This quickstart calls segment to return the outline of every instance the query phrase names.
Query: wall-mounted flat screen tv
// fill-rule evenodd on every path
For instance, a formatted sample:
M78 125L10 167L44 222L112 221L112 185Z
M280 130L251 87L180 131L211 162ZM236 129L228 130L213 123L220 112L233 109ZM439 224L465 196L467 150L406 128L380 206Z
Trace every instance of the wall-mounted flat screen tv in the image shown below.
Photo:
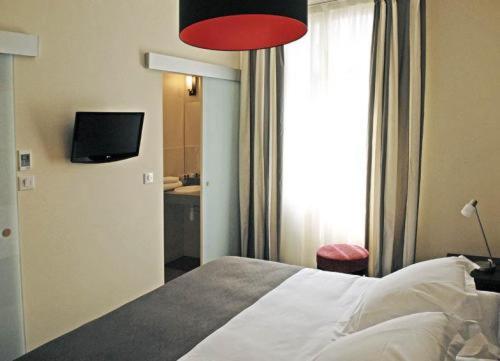
M141 137L144 117L144 113L122 113L100 112L77 112L75 121L71 159L72 163L101 163L112 162L134 157L139 155Z

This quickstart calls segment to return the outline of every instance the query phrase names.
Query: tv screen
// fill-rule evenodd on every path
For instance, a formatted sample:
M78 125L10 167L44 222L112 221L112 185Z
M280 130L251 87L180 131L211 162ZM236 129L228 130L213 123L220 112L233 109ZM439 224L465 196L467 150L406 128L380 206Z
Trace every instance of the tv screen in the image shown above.
M120 113L88 112L76 112L71 161L75 163L100 163L116 161L138 156L139 152L144 113Z

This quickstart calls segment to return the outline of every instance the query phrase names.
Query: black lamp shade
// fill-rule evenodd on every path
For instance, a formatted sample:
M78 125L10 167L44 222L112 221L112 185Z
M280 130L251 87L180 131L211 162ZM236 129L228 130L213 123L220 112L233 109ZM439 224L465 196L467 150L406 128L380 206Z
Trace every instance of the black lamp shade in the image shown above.
M180 0L180 17L179 21L180 31L180 38L183 42L196 47L215 50L232 50L236 51L269 48L289 43L302 37L307 31L307 0Z

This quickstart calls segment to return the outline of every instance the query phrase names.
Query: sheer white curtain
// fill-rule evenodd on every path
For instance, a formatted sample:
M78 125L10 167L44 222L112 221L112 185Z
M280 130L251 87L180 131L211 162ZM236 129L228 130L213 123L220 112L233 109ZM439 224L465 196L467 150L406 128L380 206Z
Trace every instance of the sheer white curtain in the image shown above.
M280 250L280 260L287 263L315 267L315 254L319 246L330 243L347 243L365 245L365 225L366 193L370 67L374 5L373 1L338 1L310 7L308 36L285 48L285 90L283 172L283 202Z

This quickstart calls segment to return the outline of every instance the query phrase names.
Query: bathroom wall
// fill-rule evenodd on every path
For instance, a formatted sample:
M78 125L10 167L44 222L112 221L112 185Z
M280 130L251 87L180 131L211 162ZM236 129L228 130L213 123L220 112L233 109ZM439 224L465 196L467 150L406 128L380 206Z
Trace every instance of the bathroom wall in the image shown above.
M170 175L179 176L189 173L200 173L201 118L202 120L201 105L201 92L199 88L196 96L189 96L186 85L186 75L167 73L164 75L163 94L164 99L163 106L164 121L163 134L163 146L164 176Z

